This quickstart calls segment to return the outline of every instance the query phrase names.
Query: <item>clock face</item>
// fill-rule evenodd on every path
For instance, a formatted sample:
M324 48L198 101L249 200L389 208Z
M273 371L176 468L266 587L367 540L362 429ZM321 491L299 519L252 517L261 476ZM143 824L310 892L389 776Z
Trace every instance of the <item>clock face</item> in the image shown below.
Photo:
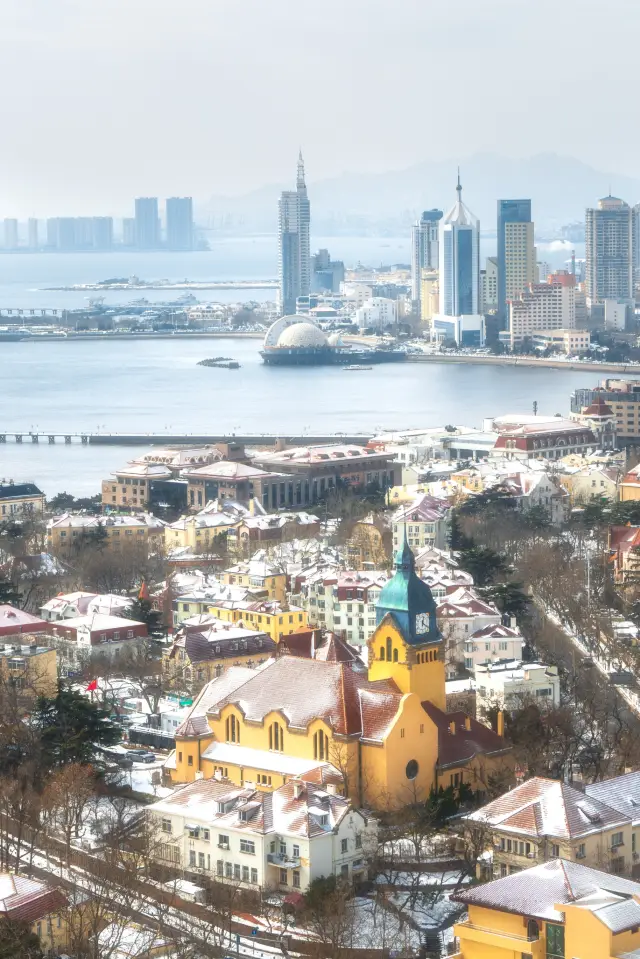
M415 631L417 635L429 632L429 614L426 613L416 614L415 621Z

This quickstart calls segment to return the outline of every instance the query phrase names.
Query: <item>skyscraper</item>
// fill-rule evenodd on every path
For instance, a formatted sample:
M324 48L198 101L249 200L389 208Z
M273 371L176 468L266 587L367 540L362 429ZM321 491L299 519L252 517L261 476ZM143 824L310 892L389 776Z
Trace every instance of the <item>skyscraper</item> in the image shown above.
M587 303L589 307L601 303L606 299L630 300L634 294L633 281L634 253L633 246L633 215L630 206L621 199L610 195L599 200L597 208L586 210L586 274L585 279Z
M507 199L498 201L497 219L498 275L498 313L503 329L508 321L508 301L513 300L528 288L528 284L536 282L536 252L534 244L534 225L531 219L531 199Z
M278 230L279 252L279 309L281 315L295 314L297 297L309 295L310 289L310 205L307 192L302 154L300 153L298 161L296 191L283 191L280 197L278 211L279 217Z
M35 250L39 248L39 227L37 218L29 218L28 223L28 248L31 250Z
M437 338L452 339L459 345L475 345L484 343L484 318L479 311L480 303L480 225L478 220L462 202L462 188L458 172L457 199L451 210L440 222L439 257L439 313L432 319L432 337Z
M466 314L477 314L479 309L479 282L480 270L479 247L480 225L477 219L462 202L462 186L458 175L456 203L441 222L440 245L440 314L448 316L460 316Z
M13 218L5 218L4 223L4 248L7 250L15 250L18 246L18 220Z
M411 277L412 285L412 300L419 303L421 296L421 289L422 269L437 270L439 265L439 222L444 214L441 210L433 209L423 212L421 218L412 227Z
M111 250L113 246L113 218L105 216L92 217L92 243L93 249L103 251Z
M191 197L171 197L166 200L166 224L167 246L169 250L192 250L194 243L193 212L193 202Z
M140 249L147 250L158 249L160 245L160 235L158 211L158 197L141 197L135 199L135 214L136 246Z

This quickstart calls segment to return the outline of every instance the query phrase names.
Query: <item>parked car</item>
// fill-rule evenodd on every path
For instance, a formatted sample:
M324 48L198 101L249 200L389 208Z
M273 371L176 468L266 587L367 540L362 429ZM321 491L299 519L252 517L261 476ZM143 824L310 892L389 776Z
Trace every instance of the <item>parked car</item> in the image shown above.
M127 751L127 755L135 762L143 762L148 763L156 761L156 755L152 752L142 749L131 749Z

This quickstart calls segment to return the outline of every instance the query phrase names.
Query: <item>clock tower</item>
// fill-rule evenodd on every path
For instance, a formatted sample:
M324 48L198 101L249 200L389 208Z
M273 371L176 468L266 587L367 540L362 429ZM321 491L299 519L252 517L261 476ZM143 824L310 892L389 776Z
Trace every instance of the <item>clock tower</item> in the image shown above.
M417 694L422 701L428 701L445 710L445 678L441 634L436 623L436 605L429 586L418 577L415 570L415 558L405 538L404 544L395 557L395 574L381 591L376 608L377 627L369 642L369 679L374 680L392 678L402 692Z

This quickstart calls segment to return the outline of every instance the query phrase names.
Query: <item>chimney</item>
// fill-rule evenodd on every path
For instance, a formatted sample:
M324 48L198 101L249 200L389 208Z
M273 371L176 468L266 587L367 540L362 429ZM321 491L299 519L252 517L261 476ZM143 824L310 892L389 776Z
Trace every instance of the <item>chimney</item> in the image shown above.
M214 779L218 780L218 781L222 779L222 770L218 768L216 768L214 772Z
M293 795L296 800L300 798L302 791L302 782L296 779L292 781L293 789Z
M497 716L497 732L500 737L504 737L504 714L503 710L499 710Z
M326 783L325 788L327 793L332 796L337 796L337 787L335 783Z
M465 730L470 731L471 731L471 720L469 716L466 716L465 719L464 724Z
M455 721L451 721L449 725L449 731L451 735L455 735L456 731L456 726Z

